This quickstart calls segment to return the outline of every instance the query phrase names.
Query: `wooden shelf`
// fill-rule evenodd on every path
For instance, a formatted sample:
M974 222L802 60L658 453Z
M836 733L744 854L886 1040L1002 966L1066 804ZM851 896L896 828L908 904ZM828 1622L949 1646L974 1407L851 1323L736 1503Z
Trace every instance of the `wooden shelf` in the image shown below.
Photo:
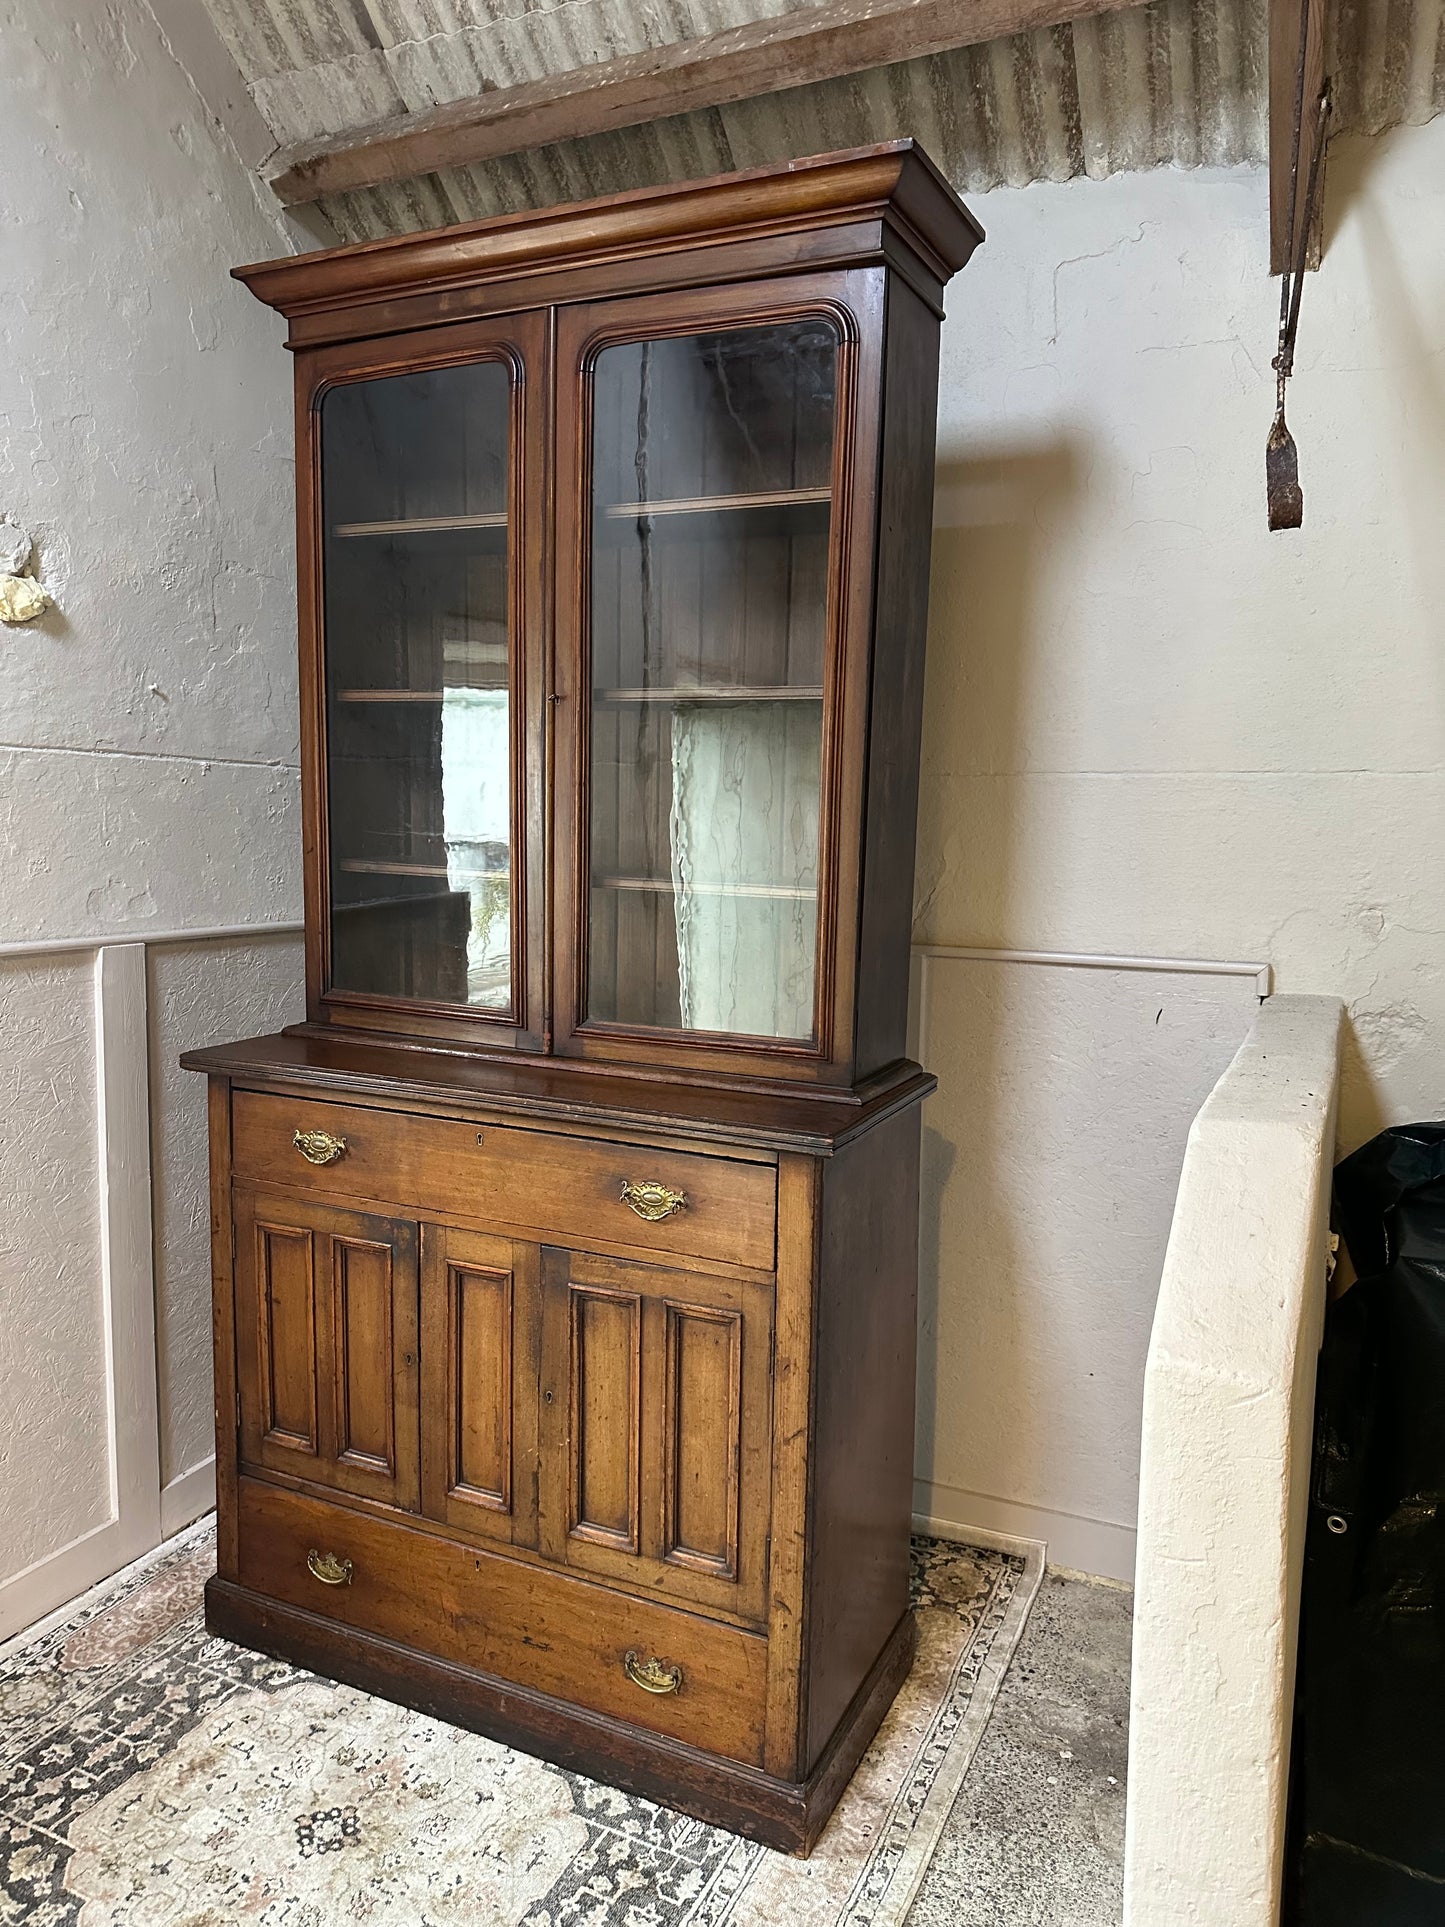
M612 520L634 519L645 516L657 517L824 504L831 503L832 491L830 486L719 495L612 503L601 506L603 517Z
M331 532L334 537L346 539L370 536L484 529L506 529L508 522L507 512L503 510L478 514L420 517L341 523L333 525Z
M824 692L820 686L731 685L709 684L634 688L602 688L594 691L594 702L598 704L685 704L783 702L822 703Z
M337 690L335 698L338 702L356 704L400 704L415 703L439 705L444 699L444 691L373 688L352 688Z
M796 886L757 884L722 884L700 883L690 886L690 893L699 896L726 896L776 900L815 900L817 895L816 888ZM674 895L678 892L670 880L623 876L593 878L593 887L621 892L639 892Z
M349 688L336 691L335 698L338 702L356 704L442 704L448 694L508 694L508 686L504 683L486 685L456 684L445 690L420 690L389 688Z
M431 864L379 859L340 858L336 867L343 872L385 875L448 878L449 872L447 864ZM458 873L465 877L497 879L510 881L510 871L463 871Z

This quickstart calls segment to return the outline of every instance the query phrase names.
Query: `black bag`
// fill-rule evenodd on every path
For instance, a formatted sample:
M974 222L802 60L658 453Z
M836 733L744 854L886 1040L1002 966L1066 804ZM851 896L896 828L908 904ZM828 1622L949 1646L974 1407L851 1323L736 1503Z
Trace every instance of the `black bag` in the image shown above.
M1286 1920L1303 1927L1445 1927L1445 1123L1389 1129L1343 1161L1335 1172L1336 1222L1357 1273L1356 1283L1327 1310L1318 1384L1311 1505L1306 1545L1295 1722Z

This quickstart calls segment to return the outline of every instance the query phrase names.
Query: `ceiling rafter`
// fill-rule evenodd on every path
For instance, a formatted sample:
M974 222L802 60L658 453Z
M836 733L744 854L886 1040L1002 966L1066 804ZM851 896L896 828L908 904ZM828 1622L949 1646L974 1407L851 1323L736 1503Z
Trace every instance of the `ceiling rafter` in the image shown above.
M1303 208L1309 159L1314 147L1325 67L1325 0L1270 0L1269 29L1269 130L1270 274L1283 275L1291 265L1292 182L1295 162L1294 118L1299 79L1301 29L1305 30L1306 42L1299 152L1298 205ZM1317 200L1306 252L1306 266L1319 265L1323 193Z
M276 155L269 177L273 190L287 207L448 169L462 168L563 140L602 134L972 45L1136 4L1138 0L823 0L823 4L505 88L498 88L421 113L405 113L333 138L296 144Z

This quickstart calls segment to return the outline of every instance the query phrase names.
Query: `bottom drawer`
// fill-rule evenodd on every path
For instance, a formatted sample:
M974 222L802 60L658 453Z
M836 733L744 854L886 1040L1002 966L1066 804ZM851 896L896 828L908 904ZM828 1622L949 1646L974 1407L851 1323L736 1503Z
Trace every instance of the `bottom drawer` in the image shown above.
M444 1659L748 1764L762 1762L767 1646L765 1638L609 1591L604 1587L453 1541L436 1534L243 1478L239 1490L239 1582L259 1593Z

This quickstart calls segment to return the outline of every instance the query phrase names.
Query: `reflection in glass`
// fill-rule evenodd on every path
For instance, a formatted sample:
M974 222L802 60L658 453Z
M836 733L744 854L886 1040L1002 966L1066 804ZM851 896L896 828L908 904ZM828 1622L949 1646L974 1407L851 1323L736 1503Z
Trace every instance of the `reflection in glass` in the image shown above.
M607 348L597 358L593 389L591 906L588 1015L598 1021L799 1040L813 1037L818 919L819 802L837 336L828 322L812 319Z
M508 452L510 376L501 363L487 362L336 386L322 403L325 623L331 876L331 985L338 990L470 1005L502 1013L512 1009L510 642L508 608Z

